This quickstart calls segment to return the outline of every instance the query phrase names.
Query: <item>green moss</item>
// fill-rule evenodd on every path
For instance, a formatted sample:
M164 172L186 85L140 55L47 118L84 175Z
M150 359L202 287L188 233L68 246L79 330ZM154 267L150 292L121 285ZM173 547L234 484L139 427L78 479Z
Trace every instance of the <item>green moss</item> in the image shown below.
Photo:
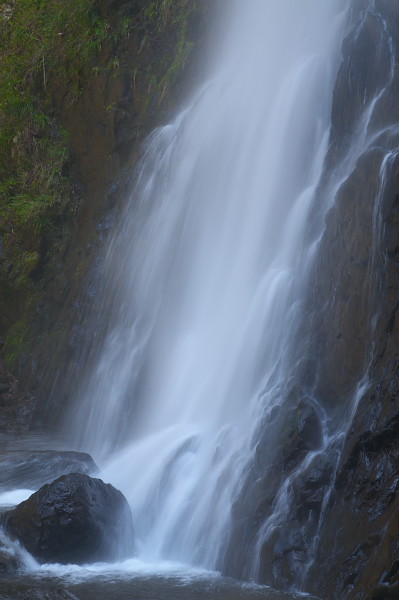
M69 158L68 143L64 132L59 129L52 114L51 95L48 91L49 82L56 79L60 82L65 81L77 95L85 71L108 36L108 24L95 12L93 0L70 0L66 3L55 0L19 0L15 2L3 3L0 12L0 182L0 221L26 222L31 216L36 226L42 227L43 213L66 207L69 192L66 175Z
M0 264L0 296L5 294L4 289L20 288L21 295L26 294L27 280L39 266L42 255L41 245L51 246L51 236L58 236L58 229L77 209L79 198L70 175L71 159L67 134L60 126L54 114L51 86L64 86L70 93L71 99L78 97L82 83L95 66L95 61L103 45L111 39L109 23L97 13L94 0L70 0L63 2L56 0L12 0L0 4L0 232L5 259Z
M185 34L185 27L182 30L181 36L175 48L174 58L167 71L163 77L159 85L161 89L161 96L160 101L162 100L167 92L169 87L174 84L184 68L192 52L194 45L191 41L186 39Z
M26 252L22 255L21 260L23 267L23 269L26 275L31 275L34 270L39 266L40 258L40 254L36 251L32 251L30 252Z
M8 331L4 346L3 352L7 368L14 368L20 357L27 353L29 342L28 343L29 335L29 324L28 320L24 318L16 322Z
M127 161L136 153L125 149L132 139L140 141L153 125L158 123L179 95L178 86L169 94L189 60L192 52L193 17L197 4L195 0L140 0L132 2L114 3L103 0L10 0L6 2L0 0L0 337L6 340L4 353L9 366L28 364L35 356L55 353L53 347L63 357L70 329L56 325L77 317L61 305L74 295L79 286L78 280L89 268L89 257L83 267L79 257L79 248L90 236L89 221L101 214L102 195L110 180L109 172L114 168L108 158ZM80 139L91 140L97 150L92 161L86 160L86 149L80 154ZM75 215L80 205L80 194L85 194L86 205L79 218L80 234L76 234ZM126 140L114 132L133 122L135 127ZM92 164L107 172L99 183ZM95 123L101 123L105 130L96 129ZM96 205L91 208L93 189Z
M153 66L149 64L146 78L147 82L147 93L148 99L155 91L158 99L157 103L159 107L167 96L170 89L175 85L188 63L193 51L194 44L191 38L191 25L198 12L197 2L193 0L154 0L144 9L142 22L146 24L146 32L142 39L140 52L148 46L155 43L162 32L167 28L171 31L174 31L173 42L169 47L165 48L162 73L155 73Z

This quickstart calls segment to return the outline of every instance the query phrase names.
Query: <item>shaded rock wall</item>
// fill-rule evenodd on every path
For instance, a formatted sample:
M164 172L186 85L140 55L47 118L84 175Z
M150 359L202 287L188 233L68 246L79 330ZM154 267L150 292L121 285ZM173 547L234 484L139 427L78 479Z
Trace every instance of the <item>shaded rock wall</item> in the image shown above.
M399 182L399 106L397 101L399 86L399 6L395 3L377 0L369 11L361 10L360 20L344 43L344 58L339 72L334 96L330 168L336 169L360 133L360 119L368 119L366 149L361 154L354 168L341 184L333 207L328 214L315 277L315 287L325 302L320 319L315 318L316 328L315 345L321 358L314 391L330 413L339 410L337 430L345 433L342 453L331 482L332 488L320 520L319 539L309 577L310 587L324 598L370 598L377 582L396 583L399 530L396 515L399 506L397 457L399 449L397 387L398 337L396 318L399 298L397 249L399 241L398 216ZM360 393L357 385L364 380Z
M370 598L378 583L396 584L399 532L397 519L399 471L397 467L398 439L397 371L398 347L396 316L399 298L397 248L399 240L398 218L399 178L399 115L398 108L399 6L395 3L377 0L373 3L354 2L354 25L343 45L343 58L335 87L332 112L331 147L326 166L330 179L324 182L320 193L329 193L331 181L339 182L334 203L327 215L310 296L310 325L314 331L310 353L316 366L305 382L326 411L331 439L329 448L340 459L331 461L327 486L321 487L325 503L318 508L316 523L307 542L314 546L304 561L309 571L301 586L325 598ZM299 480L294 485L294 507L296 514L302 505ZM315 514L314 507L310 506L302 516L302 531ZM310 495L313 482L305 480L305 492Z
M51 224L51 235L35 236L34 251L29 250L36 261L23 277L15 277L15 257L8 257L6 247L0 247L0 340L4 341L3 362L19 378L24 389L35 393L38 399L35 419L29 410L29 419L24 426L42 426L50 420L59 420L68 394L66 382L72 379L79 362L79 349L85 339L87 306L95 301L95 280L101 266L100 249L115 221L120 207L130 188L131 179L142 141L155 126L165 122L178 107L183 97L188 94L207 59L207 54L203 52L205 31L216 14L218 3L201 0L180 0L176 2L95 0L93 6L107 33L104 43L100 44L94 60L69 79L48 71L45 82L38 78L37 97L46 96L46 110L55 127L66 132L70 154L68 176L72 179L76 202L75 209ZM53 389L54 393L51 411L47 399ZM14 426L7 417L4 427ZM201 45L201 59L195 49ZM22 244L28 243L21 231ZM69 34L61 30L61 39Z
M399 464L399 330L397 320L399 301L399 26L399 4L385 0L352 2L349 30L342 47L342 61L334 88L330 147L318 196L320 201L330 202L306 301L307 313L296 339L304 357L298 373L289 373L298 382L291 391L281 390L286 416L276 415L264 425L247 480L233 507L233 528L223 567L228 574L251 577L279 588L294 588L314 593L324 600L360 599L394 597L399 583ZM317 205L312 219L317 222Z

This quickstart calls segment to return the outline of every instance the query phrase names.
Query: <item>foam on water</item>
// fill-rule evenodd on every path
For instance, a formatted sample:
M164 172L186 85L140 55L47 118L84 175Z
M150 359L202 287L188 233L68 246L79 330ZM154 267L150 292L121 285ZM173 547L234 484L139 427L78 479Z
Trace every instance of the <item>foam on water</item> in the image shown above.
M25 500L30 497L30 495L34 493L34 490L26 489L17 489L15 490L11 490L6 492L0 493L0 508L12 507L17 505Z

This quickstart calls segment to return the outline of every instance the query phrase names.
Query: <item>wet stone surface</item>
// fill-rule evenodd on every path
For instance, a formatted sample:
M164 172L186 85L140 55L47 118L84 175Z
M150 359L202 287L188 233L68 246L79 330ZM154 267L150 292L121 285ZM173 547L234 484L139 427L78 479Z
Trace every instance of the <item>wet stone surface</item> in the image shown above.
M196 578L153 576L138 576L133 579L94 580L90 579L84 582L77 583L43 580L40 584L40 589L36 588L37 580L25 578L17 582L0 581L0 600L8 600L12 598L28 600L72 600L76 597L80 600L109 600L113 598L120 600L300 600L317 600L309 596L298 596L273 590L265 587L246 584L230 579L215 576ZM4 595L7 590L11 591L14 595L9 597ZM43 595L51 592L59 595Z
M46 588L29 585L21 585L8 582L0 581L0 600L79 600L76 596L67 590L55 586Z

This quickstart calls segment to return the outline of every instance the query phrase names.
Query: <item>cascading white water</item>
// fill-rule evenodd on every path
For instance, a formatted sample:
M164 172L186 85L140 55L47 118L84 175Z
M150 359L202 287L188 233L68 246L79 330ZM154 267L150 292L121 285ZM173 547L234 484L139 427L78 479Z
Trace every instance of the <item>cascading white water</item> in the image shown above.
M228 532L232 505L254 450L254 438L259 417L279 402L281 390L288 387L302 352L295 334L301 314L308 275L320 231L305 237L327 150L332 93L348 0L248 0L226 4L233 14L226 38L206 85L195 96L173 123L155 131L147 142L136 185L106 257L107 296L103 303L111 308L110 323L97 366L90 373L75 426L86 448L106 464L101 475L124 492L132 508L140 557L170 558L215 568ZM124 448L114 451L120 436Z

